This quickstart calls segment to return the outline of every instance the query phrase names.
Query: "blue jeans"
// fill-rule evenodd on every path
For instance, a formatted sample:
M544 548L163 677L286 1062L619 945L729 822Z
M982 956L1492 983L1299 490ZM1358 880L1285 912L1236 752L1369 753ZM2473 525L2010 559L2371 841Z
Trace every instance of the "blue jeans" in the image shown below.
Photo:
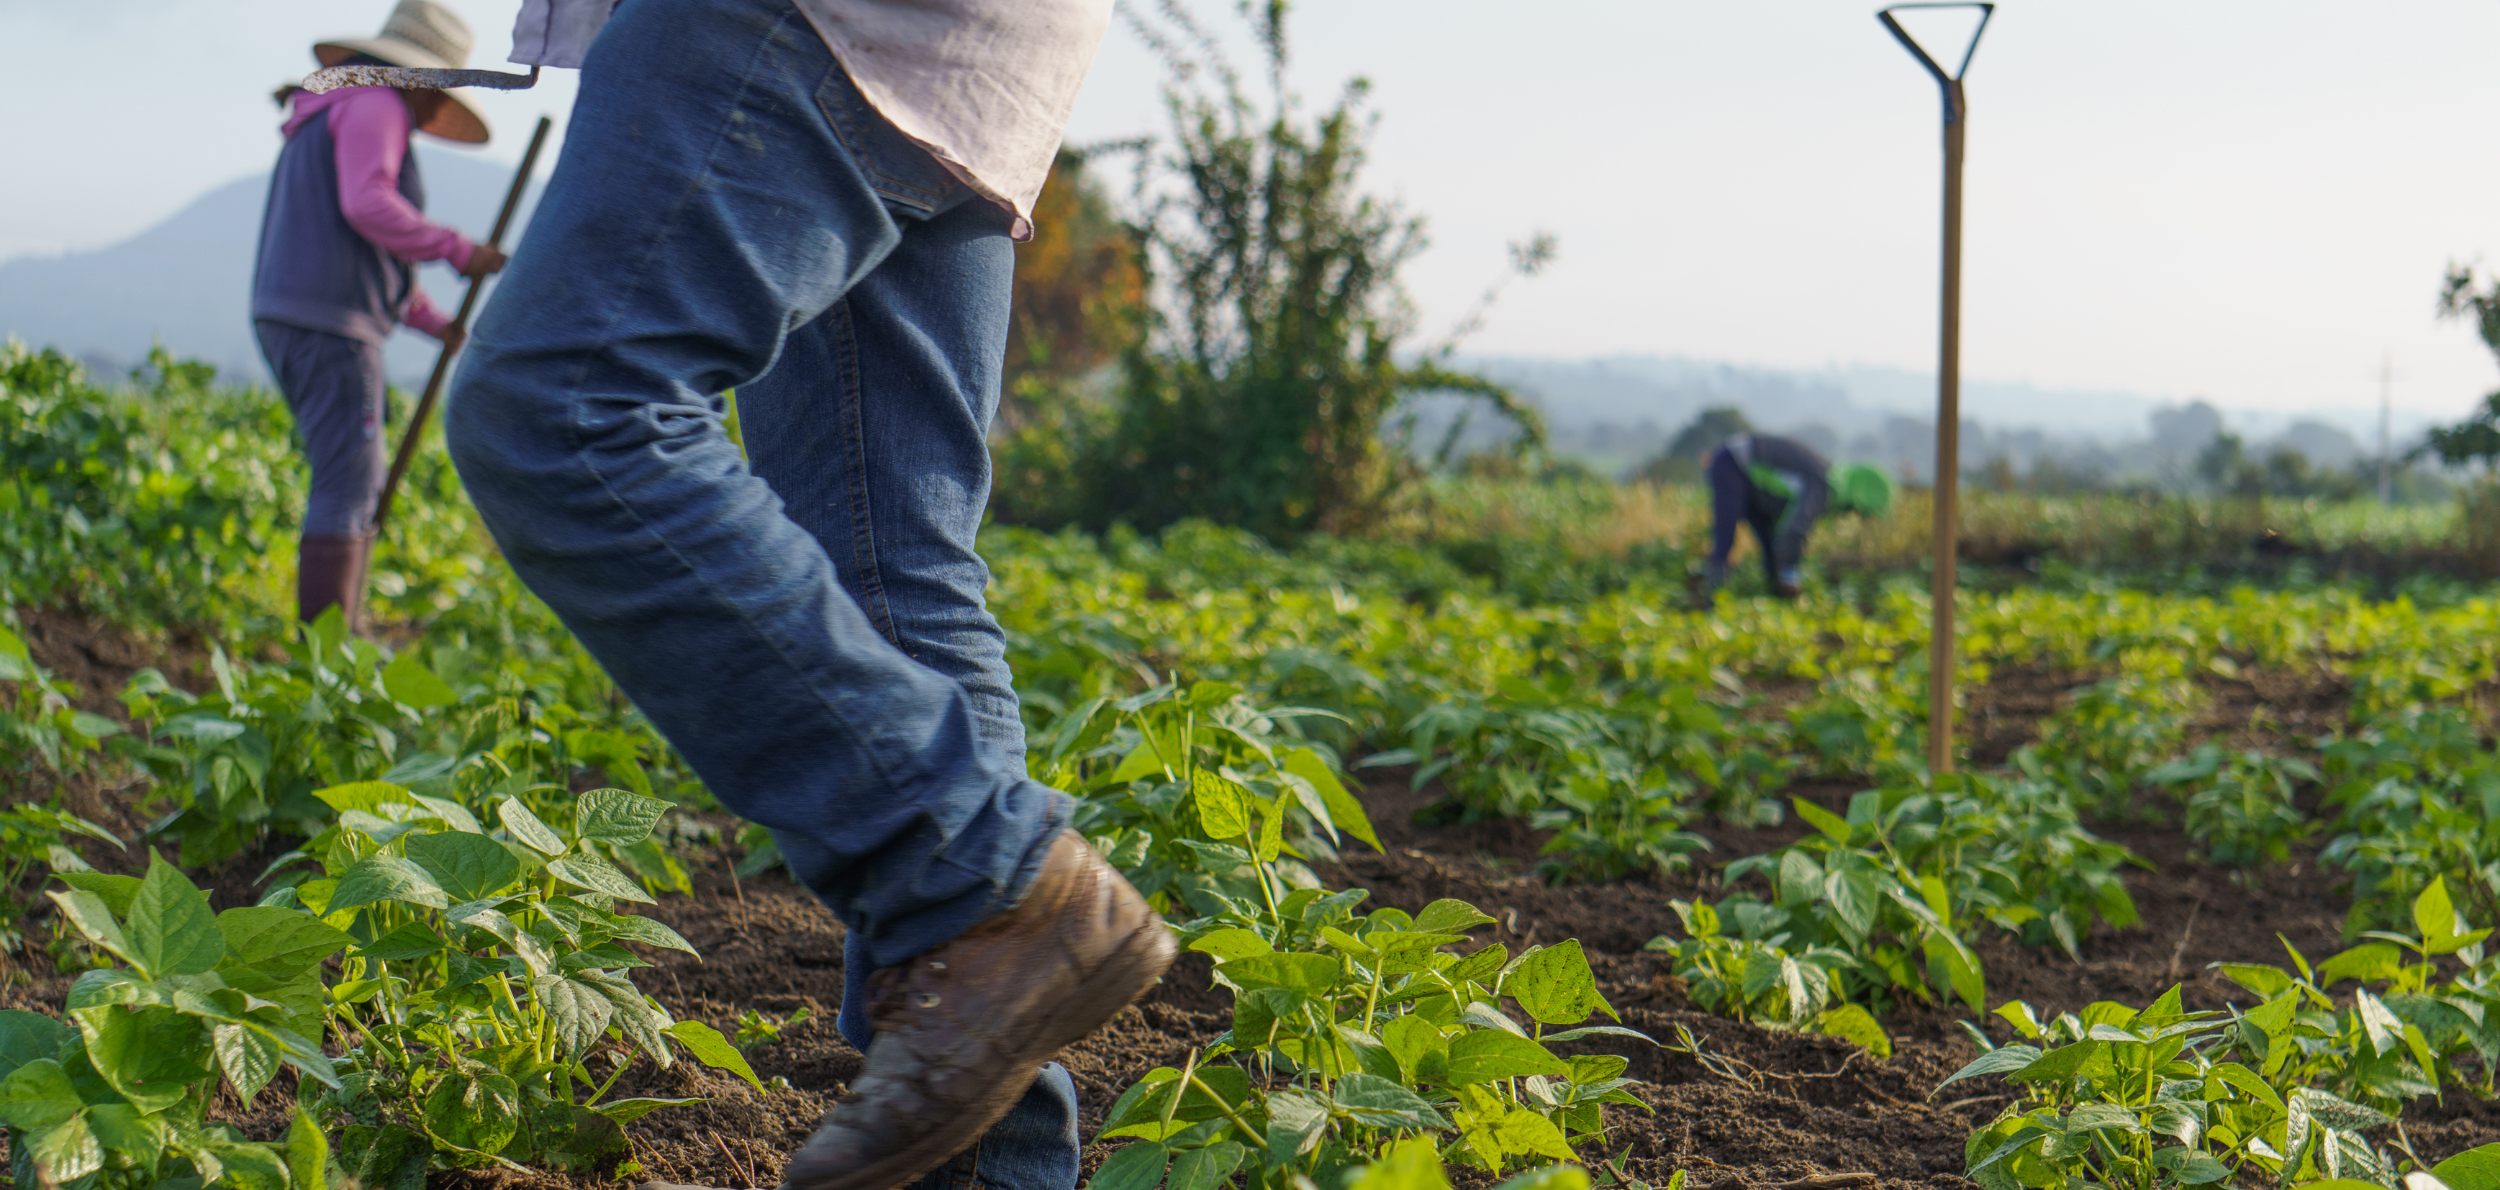
M790 0L625 0L590 52L564 150L527 234L470 339L445 416L451 451L478 509L516 572L562 618L728 808L773 830L791 869L850 929L842 1033L866 1049L863 982L1014 904L1070 815L1067 798L1029 779L1001 631L983 603L988 572L973 548L990 481L986 434L998 397L1013 261L1008 215L981 199L872 111ZM1077 1173L1073 1083L1053 1067L1008 1118L929 1185L978 1181L1010 1190L1067 1190ZM747 458L723 432L724 392L736 388Z

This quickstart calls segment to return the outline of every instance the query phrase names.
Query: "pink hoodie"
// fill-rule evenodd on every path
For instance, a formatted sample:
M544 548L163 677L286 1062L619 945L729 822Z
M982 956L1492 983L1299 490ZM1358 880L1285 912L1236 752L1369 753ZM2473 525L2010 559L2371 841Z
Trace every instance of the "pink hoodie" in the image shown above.
M398 190L399 173L410 144L410 118L407 105L395 89L384 87L348 87L317 95L298 91L282 132L290 137L315 114L329 111L328 128L334 141L341 213L353 229L380 249L407 262L446 260L455 268L465 268L476 244L455 230L428 221ZM404 319L411 328L439 338L449 320L417 287Z

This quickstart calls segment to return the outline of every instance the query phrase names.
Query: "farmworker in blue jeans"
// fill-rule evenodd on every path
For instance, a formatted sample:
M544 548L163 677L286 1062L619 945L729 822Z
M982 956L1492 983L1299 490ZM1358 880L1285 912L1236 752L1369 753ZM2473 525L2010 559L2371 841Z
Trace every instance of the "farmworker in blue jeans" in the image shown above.
M849 929L840 1030L867 1055L862 1074L781 1176L792 1190L881 1190L906 1184L1070 1190L1079 1171L1074 1084L1049 1058L1154 984L1174 954L1169 928L1067 825L1072 803L1026 776L1019 714L975 539L991 481L985 437L998 400L1014 253L1109 15L1110 0L623 0L526 0L515 33L515 60L583 70L566 144L527 235L472 335L446 410L449 447L478 508L517 573L555 610L729 808L772 829L790 868ZM735 388L748 457L723 433L724 391Z
M1725 582L1739 524L1750 525L1774 594L1790 599L1801 593L1804 547L1814 524L1827 510L1880 516L1889 510L1894 488L1889 476L1874 467L1854 463L1833 469L1818 452L1800 442L1779 436L1739 433L1711 452L1705 465L1705 477L1712 495L1713 529L1711 549L1704 562L1700 594L1705 600Z

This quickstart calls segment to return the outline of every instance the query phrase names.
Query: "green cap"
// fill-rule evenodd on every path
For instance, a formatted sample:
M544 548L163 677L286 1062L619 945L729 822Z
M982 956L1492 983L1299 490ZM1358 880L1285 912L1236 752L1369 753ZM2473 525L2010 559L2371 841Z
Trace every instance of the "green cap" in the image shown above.
M1833 469L1829 477L1832 504L1836 510L1853 512L1872 517L1884 516L1889 510L1894 496L1895 486L1890 476L1878 467L1862 464L1846 464Z

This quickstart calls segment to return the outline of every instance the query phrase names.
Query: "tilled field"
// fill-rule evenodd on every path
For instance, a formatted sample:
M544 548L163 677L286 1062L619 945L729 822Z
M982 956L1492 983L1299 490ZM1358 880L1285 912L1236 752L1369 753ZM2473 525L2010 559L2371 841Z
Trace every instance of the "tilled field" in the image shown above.
M1602 1048L1627 1055L1652 1114L1611 1108L1610 1152L1628 1147L1627 1173L1659 1184L1680 1168L1696 1188L1765 1190L1820 1174L1871 1173L1882 1187L1964 1186L1962 1139L2006 1104L2003 1085L1976 1081L1931 1098L1930 1091L1975 1054L1948 1011L1912 1005L1888 1020L1897 1054L1882 1061L1837 1040L1762 1030L1693 1010L1662 956L1640 948L1676 920L1667 900L1701 891L1704 878L1555 888L1526 873L1540 839L1515 823L1416 828L1407 818L1425 799L1395 782L1370 791L1387 851L1353 855L1321 875L1333 885L1371 889L1375 903L1413 910L1444 895L1469 900L1501 920L1481 934L1513 946L1578 937L1626 1024L1670 1043L1687 1028L1714 1062L1614 1038ZM774 1184L781 1151L801 1143L861 1062L831 1027L841 988L841 927L803 891L779 876L734 885L716 865L694 899L672 898L653 911L687 936L704 958L655 951L656 967L636 972L641 986L677 1013L726 1028L747 1007L782 1016L805 1006L813 1016L750 1054L761 1077L785 1076L795 1089L760 1098L738 1081L691 1065L630 1076L619 1094L712 1096L709 1105L654 1113L627 1130L649 1176L719 1186ZM2095 932L2082 962L1994 937L1983 945L1992 999L2027 998L2046 1013L2109 998L2140 1004L2179 982L2195 1006L2220 1008L2236 990L2205 970L2214 960L2279 958L2278 931L2313 956L2336 950L2343 903L2309 864L2276 871L2255 891L2188 859L2174 835L2146 827L2116 834L2160 867L2127 875L2146 923L2125 933ZM1121 1090L1146 1069L1179 1061L1227 1027L1229 998L1209 987L1205 959L1189 955L1156 992L1063 1056L1083 1096L1088 1134ZM2500 1109L2452 1091L2443 1107L2425 1104L2406 1121L2411 1144L2428 1161L2500 1138ZM492 1172L451 1179L483 1186L589 1186L593 1179ZM1719 832L1716 856L1725 860L1777 845L1787 833ZM1847 792L1837 786L1818 794L1837 809Z
M1821 1190L1862 1180L1802 1182L1820 1175L1871 1175L1882 1189L1964 1186L1962 1139L2007 1104L2004 1085L1982 1080L1930 1094L1975 1052L1954 1021L1960 1009L1909 1003L1884 1021L1897 1053L1881 1061L1837 1039L1765 1031L1694 1010L1664 955L1643 952L1645 942L1676 927L1669 899L1717 894L1715 865L1791 842L1803 830L1702 830L1715 848L1695 873L1555 888L1532 874L1543 836L1517 821L1418 827L1413 813L1433 799L1391 776L1365 793L1385 850L1357 849L1319 873L1330 886L1370 889L1373 903L1415 910L1440 897L1462 898L1498 919L1478 936L1513 947L1579 938L1625 1023L1665 1042L1687 1029L1709 1060L1617 1038L1583 1046L1627 1055L1649 1113L1609 1107L1609 1154L1627 1149L1626 1173L1658 1184L1681 1168L1695 1190ZM741 1011L812 1015L748 1054L759 1075L790 1087L760 1096L740 1080L689 1063L629 1071L615 1095L705 1096L706 1105L657 1111L626 1128L645 1177L725 1187L775 1184L784 1151L801 1144L862 1062L831 1027L843 984L841 928L809 895L778 874L740 883L729 877L730 855L702 862L694 898L671 897L646 911L676 927L703 955L651 950L636 982L678 1015L731 1031ZM2215 960L2281 961L2278 933L2314 958L2337 951L2346 899L2306 853L2250 882L2195 861L2174 828L2098 826L2154 865L2124 875L2145 920L2136 930L2094 929L2081 964L1991 931L1979 940L1992 1003L2024 998L2048 1014L2105 999L2141 1004L2180 983L2191 1007L2216 1008L2247 996L2206 970ZM1207 961L1189 955L1153 994L1062 1056L1082 1094L1089 1134L1121 1090L1147 1069L1180 1061L1227 1027L1230 998L1209 986ZM2195 736L2229 740L2253 730L2252 705L2313 732L2340 718L2342 690L2306 677L2284 689L2222 689ZM44 664L78 672L94 710L143 658L78 621L36 621L27 635ZM2072 676L2006 673L1975 699L1973 727L1987 761L2026 736ZM2443 1103L2419 1102L2404 1124L2414 1151L2429 1161L2500 1138L2500 1109L2452 1090ZM614 1183L587 1175L491 1170L434 1175L437 1187L583 1188ZM83 785L70 790L72 807L132 836L142 826L120 789ZM199 875L219 909L252 902L260 855ZM67 979L21 974L0 1005L58 1013ZM223 1114L257 1136L283 1129L289 1086L283 1077L255 1111ZM1855 785L1807 783L1789 791L1841 811ZM108 867L126 866L134 852L90 857ZM174 656L172 669L197 669L196 657Z

